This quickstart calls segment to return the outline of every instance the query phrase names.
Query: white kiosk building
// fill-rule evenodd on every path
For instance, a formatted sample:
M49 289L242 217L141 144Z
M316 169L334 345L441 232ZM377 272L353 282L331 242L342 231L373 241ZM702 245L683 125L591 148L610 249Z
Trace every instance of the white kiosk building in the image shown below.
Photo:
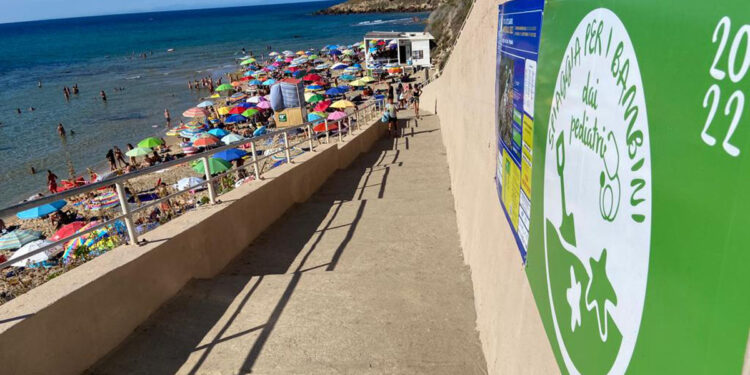
M430 33L424 32L380 32L376 31L367 33L364 38L365 48L365 60L367 67L389 65L393 66L397 65L403 67L431 67L430 54L431 47L435 46L434 38Z

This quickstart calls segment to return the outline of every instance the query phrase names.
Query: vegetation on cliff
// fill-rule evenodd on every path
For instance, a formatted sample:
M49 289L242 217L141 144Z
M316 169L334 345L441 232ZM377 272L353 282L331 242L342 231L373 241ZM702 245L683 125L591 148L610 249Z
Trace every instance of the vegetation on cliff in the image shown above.
M317 12L317 14L339 14L362 13L379 13L402 12L424 12L433 10L437 8L439 0L349 0L335 5Z

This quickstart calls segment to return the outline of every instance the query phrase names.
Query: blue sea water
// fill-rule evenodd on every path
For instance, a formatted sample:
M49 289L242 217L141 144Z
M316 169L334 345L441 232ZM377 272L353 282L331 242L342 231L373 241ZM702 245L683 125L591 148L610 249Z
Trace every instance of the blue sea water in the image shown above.
M216 78L236 68L235 59L242 56L241 48L266 56L269 44L275 51L320 48L327 44L351 44L360 40L367 31L416 31L424 29L424 24L412 22L412 17L426 18L428 14L378 14L315 16L313 12L336 3L323 1L307 3L118 15L4 24L0 24L0 207L12 204L44 189L46 182L46 170L50 169L62 178L68 177L71 166L79 176L87 167L101 164L108 149L116 145L123 149L128 142L134 144L146 137L164 132L163 110L168 107L174 120L186 109L194 106L207 91L198 92L187 89L187 81L209 76ZM81 92L66 102L62 89L78 83ZM63 140L56 133L58 122L76 133ZM100 100L99 91L105 89L108 99L106 103ZM34 176L29 171L32 166L38 171Z

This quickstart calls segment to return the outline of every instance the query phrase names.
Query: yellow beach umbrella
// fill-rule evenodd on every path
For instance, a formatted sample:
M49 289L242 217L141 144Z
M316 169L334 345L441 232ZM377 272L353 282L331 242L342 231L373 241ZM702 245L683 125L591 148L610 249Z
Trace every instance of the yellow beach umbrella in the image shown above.
M305 51L299 50L301 51L297 51L296 54L299 55L304 55L305 53Z
M366 85L366 83L361 80L356 80L349 83L350 86L358 87L361 87Z
M221 96L217 93L212 95L211 94L210 98L218 98Z
M370 83L375 81L377 80L372 77L368 76L366 76L362 78L359 80L366 83Z
M341 109L349 107L355 107L355 104L350 101L346 100L340 100L335 102L329 107L334 108Z
M225 115L229 114L230 110L230 108L226 107L222 107L218 109L218 113L221 115Z

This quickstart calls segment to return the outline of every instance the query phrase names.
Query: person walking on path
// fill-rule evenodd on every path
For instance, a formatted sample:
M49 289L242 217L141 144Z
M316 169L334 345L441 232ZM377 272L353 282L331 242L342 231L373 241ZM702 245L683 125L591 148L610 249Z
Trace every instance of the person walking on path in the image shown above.
M420 85L416 84L415 84L413 88L411 101L412 101L414 107L415 115L416 118L419 119L419 106L420 102L419 101L421 93L422 93Z
M397 110L396 106L393 102L393 98L389 97L385 106L385 112L384 116L387 117L389 134L390 137L398 137L398 127Z
M47 180L48 190L54 195L57 191L57 185L56 180L58 177L50 170L48 170Z

